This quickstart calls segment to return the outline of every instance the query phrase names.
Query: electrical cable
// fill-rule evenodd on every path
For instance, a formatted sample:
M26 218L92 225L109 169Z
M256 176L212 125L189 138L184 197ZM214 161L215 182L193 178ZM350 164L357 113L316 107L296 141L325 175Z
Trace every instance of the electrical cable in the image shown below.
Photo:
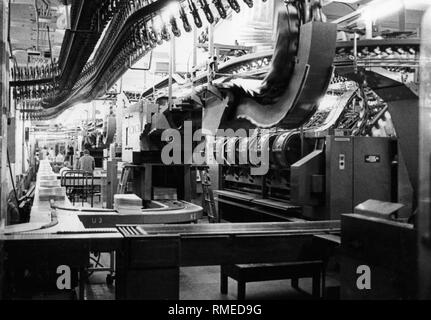
M94 274L93 273L97 270L95 270L94 269L97 269L97 266L100 266L101 268L105 267L100 263L101 254L102 253L98 252L97 260L93 257L90 256L90 260L94 262L95 262L95 263L94 267L92 271L88 272L87 275L89 277ZM95 252L94 254L96 254Z
M10 177L11 179L12 185L14 192L15 197L17 202L18 205L19 203L19 202L16 189L15 186L15 184L11 167L10 161L8 147L7 149L7 160L9 168Z
M347 3L339 1L334 1L334 3L341 4L342 4L349 7L351 9L353 10L351 11L355 11L358 9L356 9L351 5Z

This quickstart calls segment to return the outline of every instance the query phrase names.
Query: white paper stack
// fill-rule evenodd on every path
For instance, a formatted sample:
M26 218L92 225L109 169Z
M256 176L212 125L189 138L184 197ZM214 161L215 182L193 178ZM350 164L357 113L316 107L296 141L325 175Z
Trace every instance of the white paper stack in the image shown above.
M39 167L38 174L49 174L53 172L52 169L51 165L46 161L41 161Z
M169 188L153 187L153 196L154 200L177 200L177 192L176 188Z
M55 187L61 187L61 182L57 179L55 180L41 180L40 183L40 187L52 188Z
M134 194L117 194L115 195L114 196L114 209L118 211L119 214L127 215L128 214L142 214L142 199L136 195Z
M63 187L40 187L39 190L39 199L42 200L47 200L51 199L60 200L64 200L64 199L66 195L65 188Z
M57 180L57 176L54 174L43 174L45 175L40 175L39 178L40 181L45 180Z

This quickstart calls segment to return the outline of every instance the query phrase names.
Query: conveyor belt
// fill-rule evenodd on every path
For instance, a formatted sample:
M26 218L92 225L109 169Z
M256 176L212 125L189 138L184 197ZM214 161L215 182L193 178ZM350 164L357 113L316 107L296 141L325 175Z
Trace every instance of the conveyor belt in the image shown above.
M258 195L251 194L238 191L218 190L214 190L214 194L244 201L249 201L252 203L272 207L277 209L284 210L295 208L300 208L299 206L293 205L286 201L280 201L272 199L264 198Z
M258 198L258 195L255 195L241 192L237 191L233 192L234 191L220 190L214 190L214 192L216 195L220 195L229 197L246 201L253 201L253 200Z
M340 230L340 224L337 219L332 221L320 221L298 222L289 222L249 223L230 223L208 224L182 225L138 225L136 228L142 236L161 235L179 235L182 237L192 236L239 235L254 235L263 234L267 235L282 234L293 234L297 233L304 234L333 233L338 233ZM126 238L129 234L123 230L131 225L119 225L117 228Z
M119 224L130 224L179 223L195 222L202 217L202 207L183 201L158 201L165 205L163 208L150 208L142 210L142 214L121 214L111 211L81 211L77 214L80 220L86 228L112 228Z

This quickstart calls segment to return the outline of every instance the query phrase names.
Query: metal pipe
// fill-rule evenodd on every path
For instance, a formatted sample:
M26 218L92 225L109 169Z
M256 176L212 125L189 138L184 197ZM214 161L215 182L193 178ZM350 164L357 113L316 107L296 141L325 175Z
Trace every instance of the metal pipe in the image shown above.
M210 85L212 81L214 76L213 73L214 72L216 68L215 64L217 63L216 58L214 55L214 25L210 24L208 28L209 28L208 35L208 40L209 56L208 73L208 82Z
M406 30L406 11L405 4L403 4L403 6L399 13L398 17L399 19L399 30L403 32Z
M197 31L197 27L194 27L193 30L193 40L192 59L192 69L194 69L192 73L192 77L191 78L193 82L195 77L196 72L195 67L196 69L197 63L197 48L198 40Z
M354 50L354 70L356 74L358 70L357 65L357 34L358 33L354 32L354 44L353 42L354 46L353 48Z
M39 16L38 9L37 0L34 1L34 2L36 17L37 34L36 50L39 50Z
M65 9L66 21L66 29L71 29L70 14L70 7L67 5L65 5Z
M367 39L371 39L374 37L372 36L373 30L373 22L371 20L367 20L366 22L365 20L365 38Z
M169 68L168 87L168 108L170 109L172 106L172 85L173 83L172 78L175 67L174 65L175 63L175 38L176 37L172 36L170 42L169 64Z
M419 168L419 172L418 176L419 180L418 205L417 225L418 235L418 262L417 266L418 274L418 297L421 299L431 299L431 273L429 272L431 265L431 200L430 196L431 192L431 169L430 165L431 159L431 128L429 125L429 120L431 116L431 85L429 80L431 77L431 51L429 44L431 41L431 8L426 11L423 17L422 24L421 54L421 76L422 80L420 84L419 127L419 152L418 156Z

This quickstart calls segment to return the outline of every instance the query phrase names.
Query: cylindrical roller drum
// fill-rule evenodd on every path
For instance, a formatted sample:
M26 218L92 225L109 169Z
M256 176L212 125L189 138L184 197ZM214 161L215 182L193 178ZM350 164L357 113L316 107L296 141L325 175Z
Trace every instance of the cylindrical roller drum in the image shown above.
M269 151L272 149L272 144L276 138L277 134L273 133L266 133L258 135L254 135L250 138L249 145L249 162L253 165L259 165L259 163L253 163L253 161L256 162L257 160L262 161L271 161L270 159L272 154L273 153ZM268 155L263 159L262 152L266 152ZM255 157L257 159L250 160L251 157Z
M274 159L276 164L282 167L288 167L300 159L301 155L301 141L299 133L296 131L287 131L278 135L275 140L272 147L272 151Z
M249 141L249 137L243 137L239 138L237 143L236 146L235 162L238 164L248 164L248 155Z
M229 137L227 140L225 147L225 160L226 164L231 165L237 163L237 159L236 154L237 144L239 140L239 137Z
M216 161L223 161L223 162L219 164L223 164L225 160L225 150L227 139L226 137L220 136L221 137L216 137L214 147L214 156Z
M260 137L259 135L255 134L249 138L248 145L248 160L251 165L256 165L256 163L253 163L252 159L251 158L252 156L256 156L258 151L258 141Z
M262 152L267 152L269 153L269 157L268 157L270 165L271 164L275 164L275 161L274 154L272 151L273 146L275 141L279 134L280 133L268 133L259 137L257 142L258 154L257 152L258 157L261 157Z

